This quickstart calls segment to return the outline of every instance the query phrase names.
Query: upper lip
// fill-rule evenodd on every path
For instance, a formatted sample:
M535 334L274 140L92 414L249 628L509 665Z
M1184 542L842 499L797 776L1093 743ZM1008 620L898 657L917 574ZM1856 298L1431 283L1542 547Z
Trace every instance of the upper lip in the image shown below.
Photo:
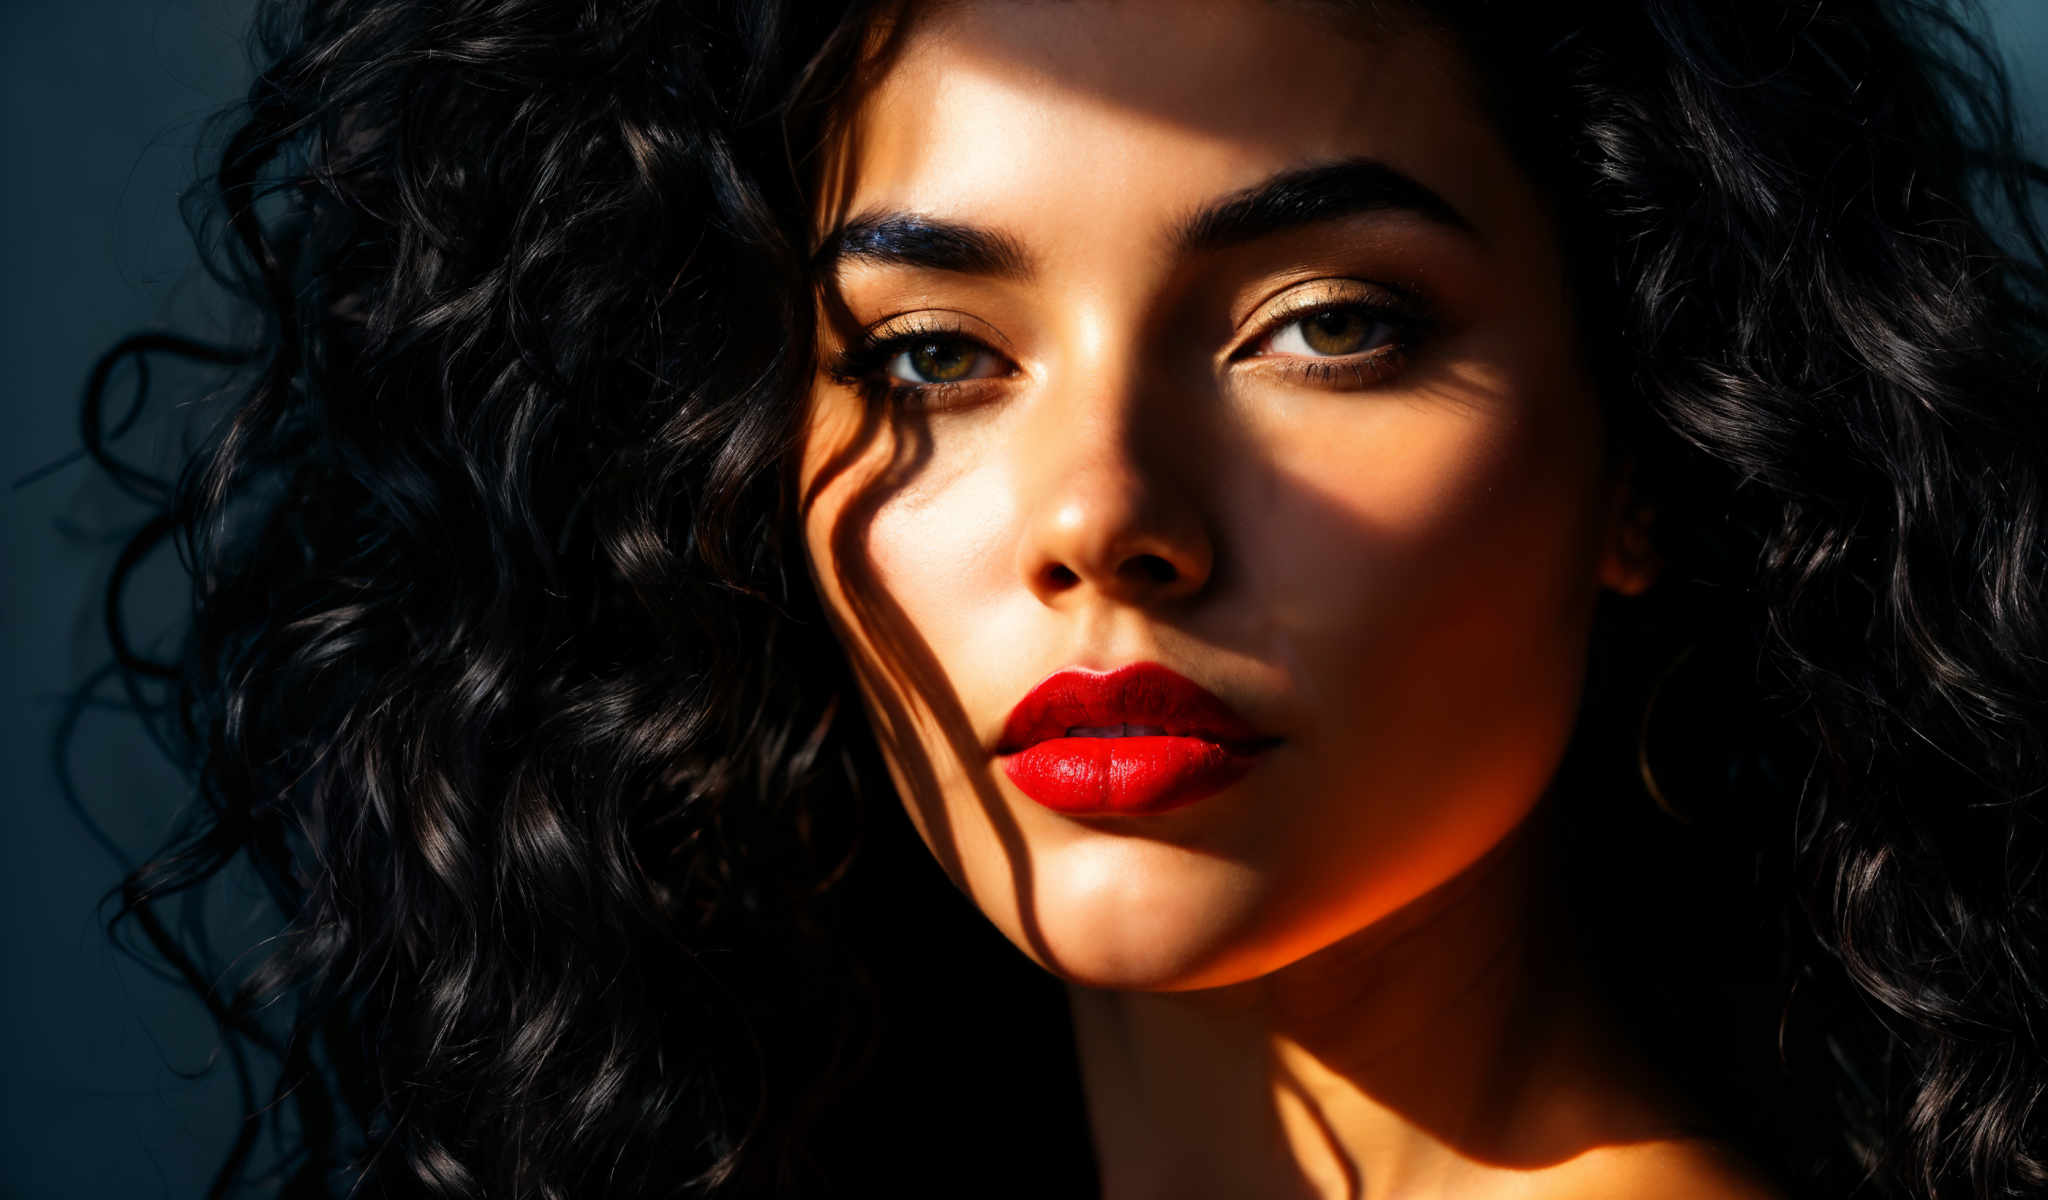
M1182 675L1158 663L1141 662L1106 671L1067 667L1045 678L1022 699L1009 715L996 754L1015 753L1047 739L1066 737L1073 728L1131 724L1158 727L1166 736L1190 736L1221 743L1259 742L1266 738L1219 697Z

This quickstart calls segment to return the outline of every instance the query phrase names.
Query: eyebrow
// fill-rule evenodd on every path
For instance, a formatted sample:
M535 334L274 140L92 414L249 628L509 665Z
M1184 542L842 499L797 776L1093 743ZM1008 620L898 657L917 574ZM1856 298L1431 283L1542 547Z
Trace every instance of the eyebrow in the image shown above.
M1289 169L1205 205L1176 223L1172 243L1182 253L1215 251L1338 218L1381 212L1407 212L1439 227L1478 240L1477 229L1455 207L1421 182L1377 159L1353 158ZM1006 278L1030 276L1034 263L1025 248L1010 235L983 227L905 212L877 212L854 217L826 237L813 259L813 268L830 273L849 261Z
M826 238L812 261L815 268L828 273L851 261L1008 278L1021 278L1032 273L1031 257L1013 237L985 228L907 213L879 213L859 216L841 226Z
M1282 171L1261 182L1207 204L1178 223L1173 241L1181 252L1215 251L1337 218L1381 212L1403 212L1479 241L1477 230L1468 219L1440 195L1416 179L1383 162L1368 158L1352 158Z

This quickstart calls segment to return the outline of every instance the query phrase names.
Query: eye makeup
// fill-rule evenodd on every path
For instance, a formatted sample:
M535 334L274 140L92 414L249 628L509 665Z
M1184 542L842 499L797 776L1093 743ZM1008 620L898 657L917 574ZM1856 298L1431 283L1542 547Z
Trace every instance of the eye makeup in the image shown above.
M834 382L898 402L913 401L920 407L939 407L938 401L966 389L1015 372L1006 356L970 331L969 319L958 313L933 310L892 318L866 330L844 348L828 356L825 372ZM977 366L996 359L1005 368L992 374L981 374L972 366L954 378L905 379L891 370L900 366L921 374L934 364L948 362L967 354Z
M1224 354L1219 365L1238 365L1268 379L1339 390L1365 390L1397 376L1437 326L1426 305L1410 289L1327 278L1288 290L1248 321L1250 333ZM824 372L836 383L897 404L930 410L947 407L965 399L968 393L1019 373L1016 363L973 329L981 324L961 313L936 309L893 317L865 330L846 347L828 355Z
M1247 321L1251 332L1224 360L1264 376L1289 382L1346 390L1363 390L1396 377L1438 327L1427 305L1412 290L1347 280L1321 280L1287 291Z

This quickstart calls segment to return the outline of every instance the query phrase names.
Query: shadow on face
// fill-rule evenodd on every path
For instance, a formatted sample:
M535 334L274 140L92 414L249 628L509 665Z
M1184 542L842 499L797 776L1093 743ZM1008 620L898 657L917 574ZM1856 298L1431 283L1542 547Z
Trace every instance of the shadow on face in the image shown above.
M820 178L819 368L798 474L812 577L858 678L871 726L914 826L947 875L1020 950L1064 980L1096 987L1164 992L1229 987L1294 967L1398 924L1503 845L1539 802L1571 734L1596 594L1646 587L1646 568L1621 550L1620 487L1574 344L1551 215L1488 126L1452 43L1419 23L1348 15L1345 6L1229 0L1203 5L970 3L929 10L880 38L874 76L851 102ZM1059 668L1102 669L1160 662L1206 688L1278 743L1249 775L1221 793L1167 813L1076 817L1036 802L1004 768L1000 731L1019 698Z

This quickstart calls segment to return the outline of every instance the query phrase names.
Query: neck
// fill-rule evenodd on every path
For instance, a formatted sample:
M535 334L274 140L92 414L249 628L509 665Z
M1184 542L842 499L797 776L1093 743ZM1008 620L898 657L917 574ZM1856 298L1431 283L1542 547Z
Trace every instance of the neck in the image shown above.
M1396 914L1277 972L1225 988L1144 994L1069 988L1105 1198L1112 1200L1238 1195L1342 1197L1485 1193L1485 1183L1564 1163L1595 1147L1649 1140L1676 1126L1644 1072L1618 1050L1554 897L1547 892L1548 841L1533 821L1464 873Z

